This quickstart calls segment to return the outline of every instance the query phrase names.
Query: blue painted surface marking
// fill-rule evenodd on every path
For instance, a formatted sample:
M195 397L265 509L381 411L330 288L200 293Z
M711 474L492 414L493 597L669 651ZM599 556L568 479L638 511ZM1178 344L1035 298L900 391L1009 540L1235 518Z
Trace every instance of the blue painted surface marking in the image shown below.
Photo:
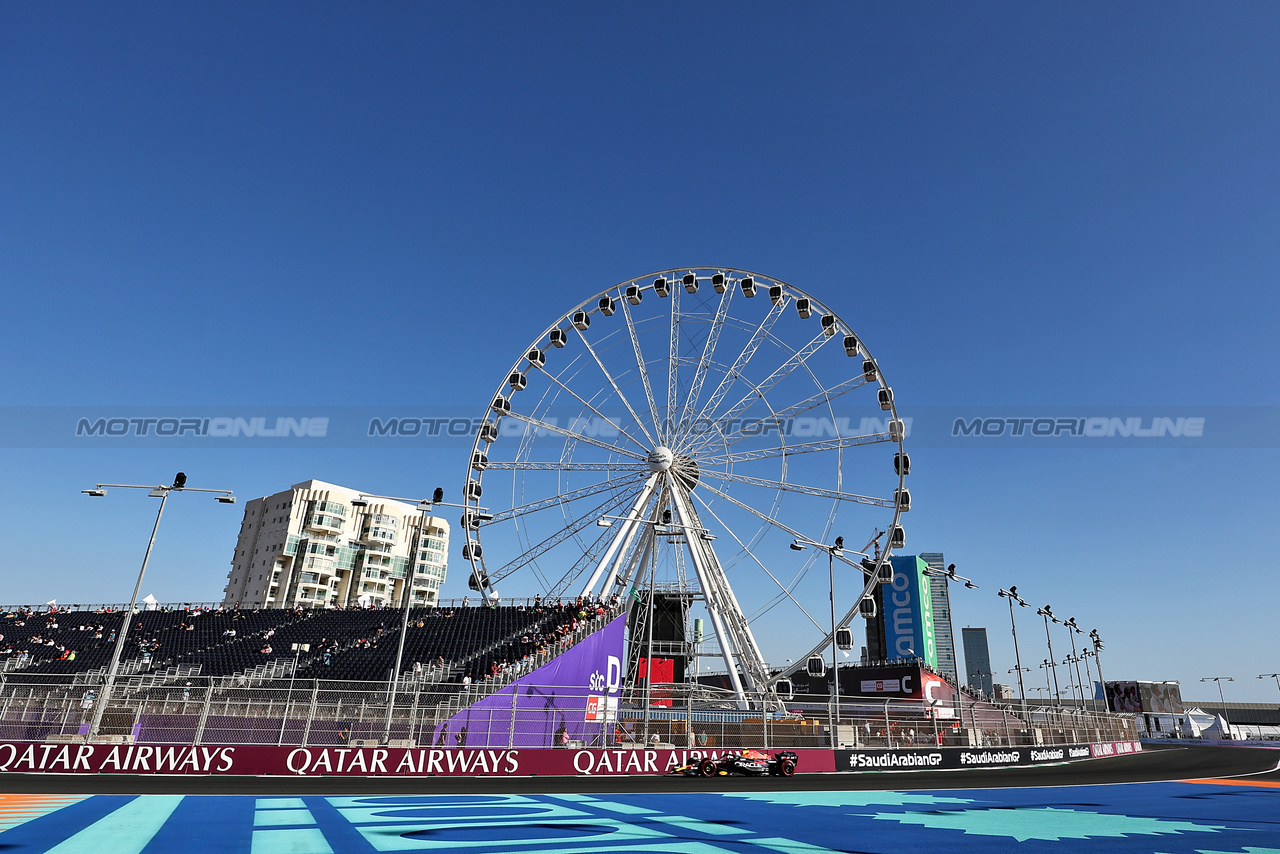
M197 852L244 852L248 854L327 854L458 851L467 854L774 854L822 854L832 851L902 854L945 852L1112 852L1130 854L1280 854L1280 789L1171 783L1112 786L998 790L845 792L692 793L629 795L465 795L336 797L96 796L0 833L0 848L7 852L73 854Z

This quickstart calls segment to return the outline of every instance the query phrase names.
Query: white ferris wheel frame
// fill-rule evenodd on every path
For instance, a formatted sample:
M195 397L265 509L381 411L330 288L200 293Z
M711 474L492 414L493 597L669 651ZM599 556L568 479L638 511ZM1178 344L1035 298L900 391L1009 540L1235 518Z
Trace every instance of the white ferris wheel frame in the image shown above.
M681 531L735 694L744 705L750 696L768 695L777 682L804 667L806 659L832 647L833 630L820 626L825 636L790 666L774 673L765 661L711 544L714 537L696 509L699 503L747 553L766 525L786 533L799 543L816 546L864 574L865 586L838 624L848 625L875 589L893 550L893 534L902 535L901 514L910 507L904 483L910 463L894 466L898 484L891 500L717 471L713 478L778 490L804 493L834 500L826 530L842 500L893 509L886 544L870 567L764 512L705 482L703 488L761 521L762 527L743 540L680 480L676 458L717 465L805 453L836 450L841 456L846 448L887 441L898 446L896 460L906 460L903 429L890 386L862 339L828 306L793 285L763 274L731 268L690 267L666 269L623 281L574 306L537 336L498 386L473 443L464 494L463 557L471 563L471 587L491 596L497 583L536 561L538 556L582 532L593 519L610 515L615 520L594 545L607 541L603 556L593 549L561 579L577 572L570 584L594 564L581 595L609 594L643 582L645 567L660 535ZM758 450L708 452L723 432L692 433L687 425L713 416L717 425L762 400L779 419L815 408L873 381L889 418L887 433L845 437ZM493 572L486 566L480 532L486 527L592 496L605 501ZM516 410L519 390L509 381L536 371L596 415L642 452L542 421ZM874 369L874 380L864 372L775 413L765 394L832 338L843 338L847 356L861 355ZM602 482L494 512L481 506L483 472L489 468L552 471L597 471L609 474ZM545 367L545 357L577 337L633 420L630 432L599 411L593 403ZM772 305L730 368L691 419L684 416L699 400L735 291L753 297L762 290ZM716 279L720 302L685 400L678 400L680 291L693 292ZM806 300L809 314L821 317L819 333L758 384L738 374L765 341L781 312ZM602 316L605 297L626 323L644 399L633 403L607 369L586 333L593 318ZM670 301L671 325L666 406L656 397L650 364L643 356L631 307L647 297ZM486 462L489 445L499 440L498 423L506 417L568 440L559 462ZM569 458L580 441L632 462L580 463ZM629 486L636 500L619 503L610 491ZM744 384L748 391L735 399L728 394L735 384ZM674 517L665 521L656 513L663 506L675 509ZM761 561L752 555L756 564L790 595ZM520 452L536 431L525 429ZM733 400L726 410L717 410L728 399ZM665 297L657 288L665 280Z

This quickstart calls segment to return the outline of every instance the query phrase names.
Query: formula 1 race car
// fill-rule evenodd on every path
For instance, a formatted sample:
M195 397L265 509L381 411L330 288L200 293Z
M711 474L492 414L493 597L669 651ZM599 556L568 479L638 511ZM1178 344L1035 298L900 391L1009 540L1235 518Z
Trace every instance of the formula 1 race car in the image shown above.
M789 777L794 775L799 757L796 753L789 751L778 752L771 756L765 752L754 750L746 750L737 752L726 752L717 759L705 758L694 760L671 771L672 775L706 777L738 775L747 776L780 776Z

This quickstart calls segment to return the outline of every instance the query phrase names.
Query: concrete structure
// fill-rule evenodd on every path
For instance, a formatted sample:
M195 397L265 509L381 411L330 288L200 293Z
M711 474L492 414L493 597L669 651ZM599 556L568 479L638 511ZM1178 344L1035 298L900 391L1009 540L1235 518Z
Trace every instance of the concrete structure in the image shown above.
M247 502L223 601L224 605L247 607L319 607L403 604L411 554L417 551L412 597L413 605L434 605L446 574L449 527L443 517L427 516L425 531L419 531L423 516L413 504L371 498L365 508L351 506L359 491L313 479L276 494Z
M949 580L942 576L930 576L938 667L936 671L954 685L959 685L958 668L949 593ZM946 564L943 553L921 553L920 557L934 570L945 570Z
M990 662L986 628L962 628L962 635L967 681L969 687L983 696L991 696L993 691L993 678Z

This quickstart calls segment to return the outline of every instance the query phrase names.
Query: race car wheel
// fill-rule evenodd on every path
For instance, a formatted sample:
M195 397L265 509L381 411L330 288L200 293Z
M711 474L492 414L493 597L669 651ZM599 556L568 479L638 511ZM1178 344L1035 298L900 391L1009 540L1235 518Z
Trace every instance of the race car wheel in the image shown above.
M711 759L704 759L698 766L699 774L704 777L713 777L717 775L718 770L716 762Z
M778 772L781 776L790 777L795 774L796 764L794 760L788 759L783 759L778 765Z

